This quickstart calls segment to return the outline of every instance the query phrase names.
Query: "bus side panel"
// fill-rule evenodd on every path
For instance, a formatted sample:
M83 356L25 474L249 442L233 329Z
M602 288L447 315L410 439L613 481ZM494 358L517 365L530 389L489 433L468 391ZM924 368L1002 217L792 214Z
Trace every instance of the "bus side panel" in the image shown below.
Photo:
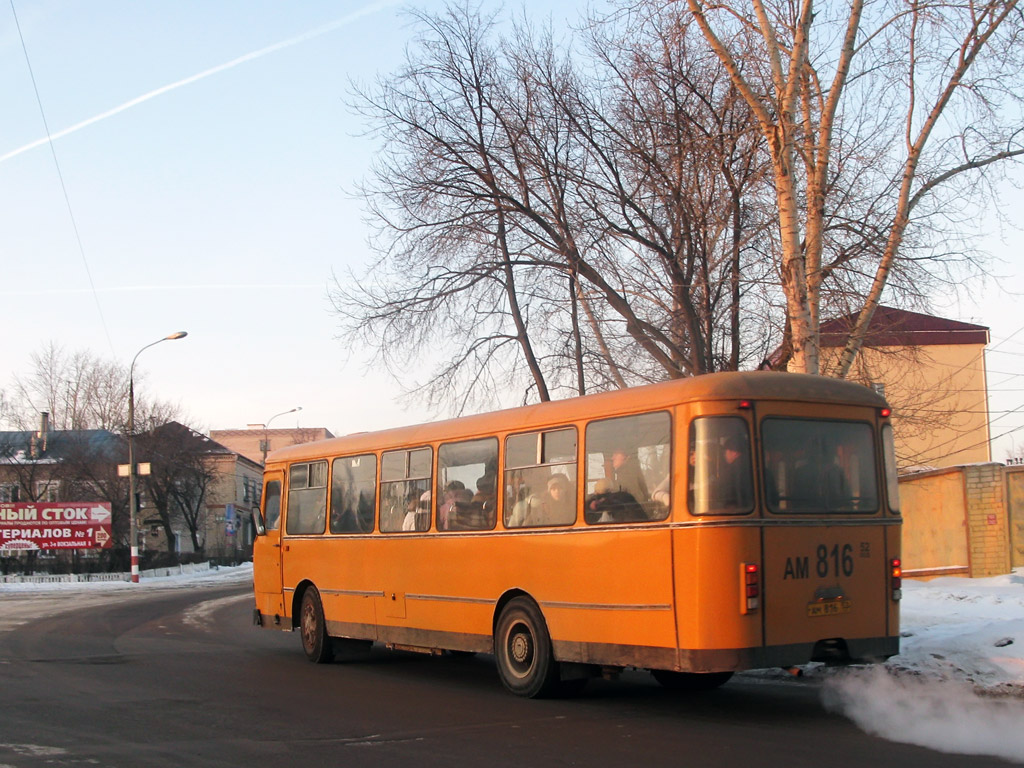
M377 594L372 601L343 596L331 597L338 609L328 609L328 621L359 622L367 620L368 603L375 603L379 640L457 648L489 649L495 608L501 596L513 590L527 594L540 605L558 657L563 660L640 665L652 655L643 649L658 649L657 658L675 658L675 632L671 574L670 534L665 528L632 530L528 531L502 535L478 534L421 537L397 535L377 538L362 551L366 570L361 571L337 555L314 568L307 566L301 577L286 566L286 583L291 585L303 577L342 589L356 589ZM312 561L312 549L302 557Z
M282 546L283 577L286 593L290 596L303 581L310 581L319 591L325 617L333 633L345 636L359 636L371 640L376 617L372 592L381 593L376 575L368 570L366 556L371 540L345 537L290 538L285 536ZM363 632L353 632L351 627L347 630L337 631L333 625L336 621L363 627ZM286 610L291 614L291 601L287 600Z
M866 519L863 525L828 525L809 521L804 525L769 526L765 531L764 606L766 626L766 646L790 646L836 640L847 642L858 639L883 638L888 634L888 601L885 527ZM807 659L792 659L793 664L811 660Z
M521 537L514 556L521 564L505 578L514 579L540 603L558 656L568 660L616 665L647 666L651 658L670 659L675 655L674 603L672 586L671 533L667 528L637 528L632 530L604 529L586 529L573 535L573 547L565 548L566 536Z
M744 612L745 593L741 568L744 563L759 564L761 551L759 528L752 526L723 527L697 526L675 530L675 577L680 658L680 670L697 672L724 671L750 666L742 660L750 656L742 651L762 646L762 620L760 610Z

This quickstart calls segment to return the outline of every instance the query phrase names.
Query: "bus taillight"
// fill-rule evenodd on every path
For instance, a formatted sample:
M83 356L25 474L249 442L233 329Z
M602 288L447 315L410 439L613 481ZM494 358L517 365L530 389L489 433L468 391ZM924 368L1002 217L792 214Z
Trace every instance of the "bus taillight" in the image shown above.
M754 563L741 563L741 614L747 614L751 613L759 609L760 593L759 566Z
M890 563L890 580L893 600L900 600L902 596L902 575L901 560L897 558L893 558Z

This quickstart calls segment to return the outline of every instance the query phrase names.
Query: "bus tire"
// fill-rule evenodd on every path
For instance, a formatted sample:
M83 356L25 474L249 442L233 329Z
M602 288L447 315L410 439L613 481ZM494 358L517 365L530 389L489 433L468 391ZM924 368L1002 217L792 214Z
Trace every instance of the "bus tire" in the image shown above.
M309 660L319 664L332 662L334 656L332 640L327 633L325 620L320 597L315 587L310 586L303 594L300 607L300 633L304 652Z
M541 612L533 601L523 597L518 597L511 600L502 611L497 624L494 640L494 652L502 684L513 694L530 698L544 697L557 693L559 682L559 664L554 660L550 638Z
M709 673L691 673L666 670L652 669L651 674L662 687L673 690L698 692L711 690L719 687L727 682L733 675L732 671Z

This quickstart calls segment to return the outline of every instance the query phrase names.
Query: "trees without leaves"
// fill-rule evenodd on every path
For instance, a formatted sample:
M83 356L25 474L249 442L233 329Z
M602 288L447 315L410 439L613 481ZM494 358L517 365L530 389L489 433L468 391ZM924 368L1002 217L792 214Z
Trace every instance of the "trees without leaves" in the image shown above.
M1024 129L1021 120L1024 21L1016 0L980 2L910 2L854 0L846 4L760 0L724 4L685 0L693 20L753 112L771 158L778 214L780 274L785 295L792 367L817 374L821 369L818 329L829 281L842 269L849 279L839 314L852 308L860 313L832 374L847 377L875 310L895 274L902 270L925 280L940 266L939 239L961 233L955 220L976 194L986 194L986 173L1024 153ZM850 182L855 179L865 186L851 196Z
M724 87L702 90L713 71L687 82L677 62L689 58L692 35L664 34L665 27L641 16L592 38L594 73L570 63L579 58L561 50L549 32L520 27L497 41L493 20L462 7L438 16L418 15L422 31L403 70L360 91L358 105L383 143L371 180L362 189L377 223L377 243L383 255L364 278L338 279L333 297L345 335L362 338L377 348L381 360L413 391L435 404L446 401L461 411L469 402L515 386L543 401L558 391L576 393L739 366L752 352L742 350L741 281L746 256L766 231L764 213L744 197L765 181L749 114L714 61L705 58ZM407 378L422 360L435 367L427 378ZM453 353L440 360L434 349Z

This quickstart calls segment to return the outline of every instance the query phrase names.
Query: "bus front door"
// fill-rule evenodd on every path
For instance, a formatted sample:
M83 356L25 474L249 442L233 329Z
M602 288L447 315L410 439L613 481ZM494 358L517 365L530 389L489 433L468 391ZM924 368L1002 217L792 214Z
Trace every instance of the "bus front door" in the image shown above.
M258 536L254 544L254 589L257 609L265 621L267 617L280 617L284 615L281 551L281 500L283 480L283 474L279 472L270 472L265 477L262 507L266 531L264 535Z

